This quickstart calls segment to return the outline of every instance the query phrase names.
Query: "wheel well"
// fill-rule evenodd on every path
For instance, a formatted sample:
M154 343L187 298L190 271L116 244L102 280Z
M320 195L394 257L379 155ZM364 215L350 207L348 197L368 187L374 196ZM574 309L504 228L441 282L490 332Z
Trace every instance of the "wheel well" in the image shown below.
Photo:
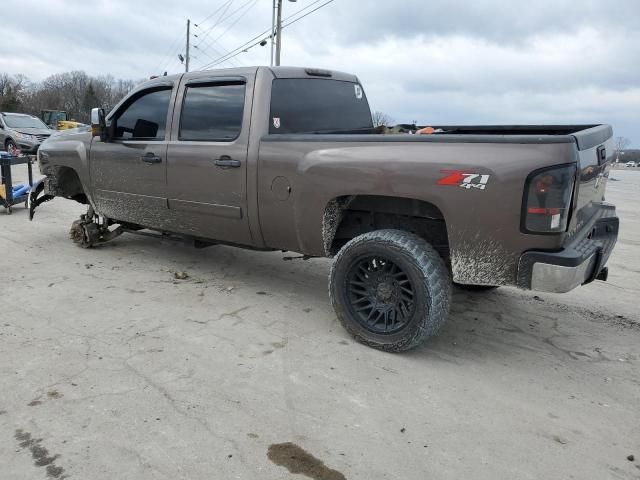
M79 177L76 171L69 167L55 167L55 175L48 175L47 182L48 192L53 195L63 197L77 201L83 204L87 204L88 200Z
M326 255L334 256L348 241L357 236L370 231L393 228L410 232L422 237L434 247L441 257L447 259L449 255L449 246L445 219L439 208L430 202L410 198L367 195L337 197L329 202L325 210L323 222L323 232Z

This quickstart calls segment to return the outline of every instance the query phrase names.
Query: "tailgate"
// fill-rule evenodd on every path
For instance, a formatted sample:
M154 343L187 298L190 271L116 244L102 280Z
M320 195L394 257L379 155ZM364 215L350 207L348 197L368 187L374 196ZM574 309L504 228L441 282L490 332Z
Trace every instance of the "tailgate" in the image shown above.
M574 202L574 214L569 228L570 236L592 226L597 219L607 215L610 209L604 208L606 186L610 169L614 156L613 132L609 125L601 125L574 133L578 152L578 180Z

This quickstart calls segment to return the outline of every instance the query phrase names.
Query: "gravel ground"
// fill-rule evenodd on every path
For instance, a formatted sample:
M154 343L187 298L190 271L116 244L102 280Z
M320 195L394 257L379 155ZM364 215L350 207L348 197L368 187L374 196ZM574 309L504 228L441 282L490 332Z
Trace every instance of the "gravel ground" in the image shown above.
M319 479L625 479L640 478L640 326L637 300L640 295L640 172L616 171L609 185L609 200L617 204L622 223L620 241L610 261L609 283L596 282L565 295L537 294L504 287L489 293L455 292L452 315L438 337L409 354L385 354L354 343L336 321L327 296L328 260L283 260L291 254L250 252L223 246L197 250L173 241L125 235L100 248L82 250L68 240L68 226L84 209L60 198L41 206L32 224L19 206L10 217L0 211L0 271L3 279L0 296L0 478L4 479L259 479L306 478L288 470ZM176 281L174 272L187 272L188 278Z

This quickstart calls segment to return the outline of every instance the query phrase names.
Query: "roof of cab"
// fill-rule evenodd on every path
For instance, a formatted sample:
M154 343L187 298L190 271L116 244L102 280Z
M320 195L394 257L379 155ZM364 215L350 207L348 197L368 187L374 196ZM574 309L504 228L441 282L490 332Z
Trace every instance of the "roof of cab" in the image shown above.
M259 66L243 67L194 71L184 74L177 74L166 76L159 76L152 79L137 87L136 90L143 86L146 87L156 84L171 83L183 76L192 77L200 76L204 73L208 72L223 73L229 75L251 75L255 74L257 70L269 70L275 78L324 78L345 81L358 82L357 76L348 73L323 69L307 67L299 67L281 66L277 67Z

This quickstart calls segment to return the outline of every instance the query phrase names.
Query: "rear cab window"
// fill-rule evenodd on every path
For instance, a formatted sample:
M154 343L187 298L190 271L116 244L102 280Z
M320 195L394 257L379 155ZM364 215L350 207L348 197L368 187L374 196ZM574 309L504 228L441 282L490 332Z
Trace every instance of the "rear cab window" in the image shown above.
M274 79L272 85L269 134L278 134L364 133L370 133L373 128L372 118L369 105L363 89L359 83L329 79L305 78L293 78L289 79Z

